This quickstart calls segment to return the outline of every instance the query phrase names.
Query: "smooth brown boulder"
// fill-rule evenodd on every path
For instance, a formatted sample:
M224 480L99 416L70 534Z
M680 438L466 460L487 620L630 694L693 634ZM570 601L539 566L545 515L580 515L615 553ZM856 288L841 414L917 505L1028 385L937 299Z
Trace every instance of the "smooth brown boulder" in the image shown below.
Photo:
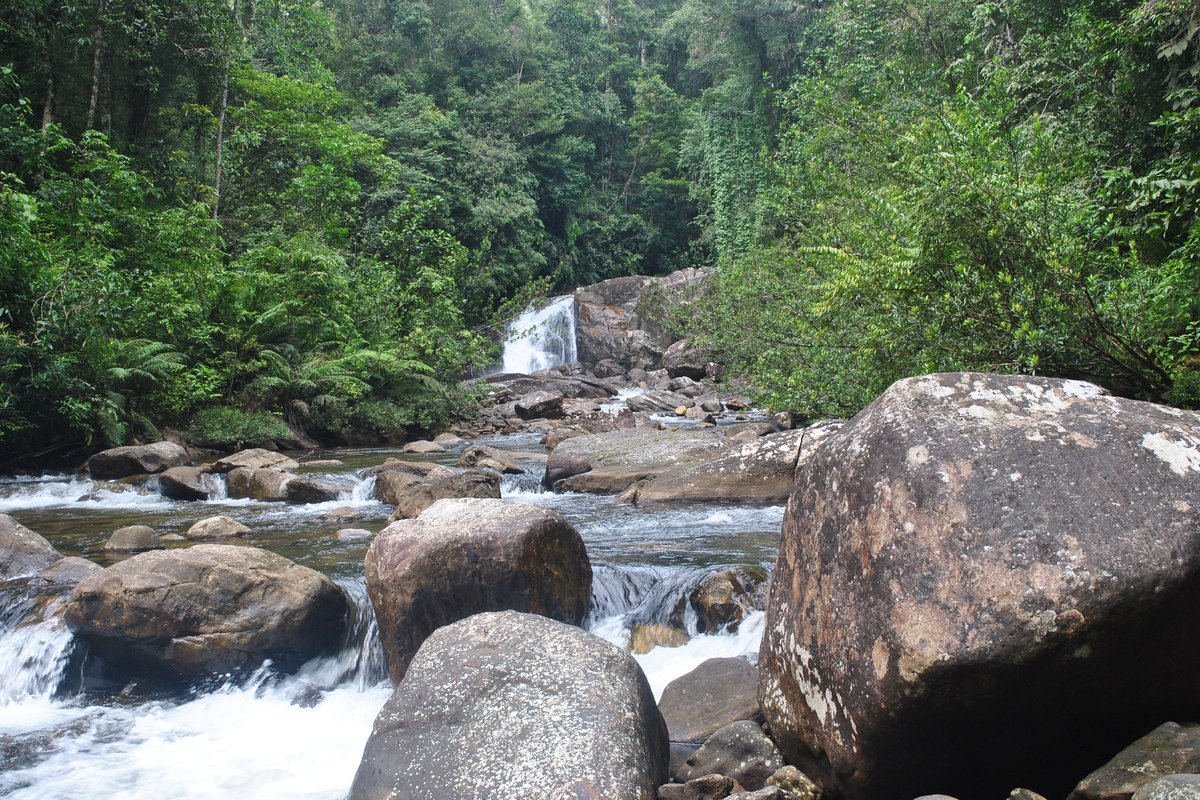
M192 540L216 540L244 536L250 532L250 528L227 516L219 515L199 521L191 526L185 533L184 538Z
M143 525L124 526L114 531L102 548L107 551L126 552L141 552L151 550L163 549L164 545L161 538L153 528Z
M252 669L268 658L285 670L338 646L346 630L350 605L344 592L327 577L273 553L250 547L199 543L191 548L140 553L83 580L71 595L63 614L69 627L116 673L190 679L235 670Z
M209 491L203 482L204 472L195 467L189 466L170 467L158 476L160 492L163 496L173 499L185 501L204 501L209 499Z
M349 795L349 800L394 800L398 798L531 798L651 800L666 777L668 749L666 730L645 677L634 659L612 644L575 627L539 616L508 611L476 615L437 630L423 645L407 673L377 717Z
M287 500L287 484L297 476L271 468L259 468L237 467L229 471L226 477L228 498L237 499L249 499L279 502Z
M522 419L527 420L543 418L549 419L562 417L563 413L563 396L561 392L539 390L524 395L516 401L514 408L515 414Z
M406 495L408 487L421 483L423 476L400 470L389 470L377 473L372 490L373 496L380 501L395 506L399 504Z
M1122 750L1108 762L1080 781L1068 800L1129 800L1142 787L1157 778L1171 774L1200 772L1200 724L1180 724L1167 721Z
M1200 415L1110 396L1091 384L1042 378L953 373L901 380L837 432L820 441L800 471L788 508L770 590L760 662L760 697L767 723L788 760L832 791L852 800L943 791L966 797L1001 796L1014 785L1034 786L1049 796L1066 794L1081 774L1166 717L1200 718L1200 637L1195 635L1200 612Z
M96 479L116 479L134 475L159 473L169 468L187 464L189 460L186 450L179 445L169 442L158 442L146 445L136 445L113 448L95 454L88 459L87 466L90 476Z
M12 517L6 514L0 514L0 580L6 580L35 574L64 557L43 537L22 525Z
M727 724L743 720L762 721L761 708L757 697L758 671L754 665L742 658L714 658L703 662L692 671L670 682L663 690L659 706L668 727L672 742L701 743Z
M480 612L508 609L539 614L577 625L586 613L592 569L582 540L574 527L556 512L539 506L491 499L455 499L436 502L415 519L396 522L383 529L374 540L365 558L366 585L378 620L380 634L393 680L400 681L421 644L437 628Z
M293 459L279 452L260 448L249 448L235 453L218 460L212 464L213 472L229 472L237 468L258 469L271 469L284 472L295 470L299 468L299 463Z
M287 502L295 504L306 504L330 502L340 499L345 489L332 482L315 478L297 477L288 481L286 485L286 496Z

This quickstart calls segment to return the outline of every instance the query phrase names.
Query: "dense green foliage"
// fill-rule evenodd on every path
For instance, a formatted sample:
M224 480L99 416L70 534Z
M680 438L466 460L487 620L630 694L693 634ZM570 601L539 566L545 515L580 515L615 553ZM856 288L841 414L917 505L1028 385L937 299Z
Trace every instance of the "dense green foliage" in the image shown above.
M710 302L692 305L680 329L718 351L735 373L753 377L774 404L810 415L851 413L897 377L936 369L992 369L1089 378L1127 395L1194 405L1200 400L1200 67L1200 8L1194 0L933 0L916 6L891 0L487 0L91 0L83 4L14 0L0 10L0 447L7 454L116 444L176 425L213 444L284 437L285 424L328 441L444 423L455 411L457 379L495 354L488 330L531 296L625 274L712 265Z
M752 200L741 199L726 212L718 194L712 205L714 231L724 246L707 338L737 370L753 373L777 404L811 415L851 413L900 377L932 371L966 369L1036 373L1093 380L1122 394L1195 406L1200 402L1200 155L1199 4L1175 0L1055 2L1020 0L984 3L937 0L923 4L855 0L822 4L818 14L792 17L789 40L802 43L802 59L771 91L774 101L738 120L742 131L758 125L767 140L750 167L730 159L707 183L721 193L721 175L755 171L761 176ZM719 119L707 128L724 132L729 123Z

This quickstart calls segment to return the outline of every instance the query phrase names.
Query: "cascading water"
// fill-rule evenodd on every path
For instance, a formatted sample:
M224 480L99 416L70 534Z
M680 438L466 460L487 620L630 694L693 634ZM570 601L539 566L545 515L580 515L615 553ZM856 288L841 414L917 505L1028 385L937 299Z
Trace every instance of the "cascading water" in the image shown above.
M503 359L503 372L528 374L562 364L575 362L577 358L574 298L572 294L556 298L546 306L535 309L531 307L507 325Z

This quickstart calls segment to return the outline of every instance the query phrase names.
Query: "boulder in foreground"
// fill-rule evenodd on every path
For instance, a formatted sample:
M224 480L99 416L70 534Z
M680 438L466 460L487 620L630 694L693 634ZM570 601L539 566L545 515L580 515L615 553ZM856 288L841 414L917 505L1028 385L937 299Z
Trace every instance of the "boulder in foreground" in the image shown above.
M328 577L268 551L244 546L201 544L185 549L143 552L83 580L71 595L65 610L66 623L110 667L122 674L191 679L234 670L253 669L269 658L282 668L292 668L339 645L346 630L350 604L344 592Z
M1012 785L1032 786L1049 796L1066 794L1079 777L1165 718L1200 718L1200 636L1200 415L1106 395L1093 385L1070 381L967 373L933 375L900 381L840 430L817 445L800 473L784 521L781 548L771 584L760 664L760 700L773 736L790 763L850 800L941 791L965 797L1003 796Z
M0 580L6 580L35 574L64 557L43 537L22 525L12 517L6 514L0 514Z
M624 800L652 800L666 776L668 757L667 732L645 677L636 662L620 648L575 627L539 616L509 612L479 614L436 631L422 646L408 672L378 716L350 793L350 800L381 800L396 798L609 798Z
M492 499L459 499L438 501L413 520L397 521L379 532L365 558L367 588L378 619L380 634L393 680L400 681L421 644L436 628L484 611L515 610L543 615L577 625L586 613L592 574L585 547L576 529L558 513L540 506Z

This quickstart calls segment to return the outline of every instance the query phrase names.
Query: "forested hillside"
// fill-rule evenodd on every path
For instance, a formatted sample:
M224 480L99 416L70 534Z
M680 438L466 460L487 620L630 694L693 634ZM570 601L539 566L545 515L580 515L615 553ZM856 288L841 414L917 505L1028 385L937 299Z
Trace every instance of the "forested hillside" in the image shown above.
M758 384L774 405L808 415L851 413L898 376L954 368L1036 372L1095 380L1123 394L1193 406L1200 400L1200 234L1196 227L1200 158L1200 4L1178 0L1134 2L777 2L770 0L89 0L83 4L12 0L0 9L0 443L4 459L31 452L63 455L181 426L200 444L286 435L283 421L322 439L445 422L463 400L448 386L495 354L491 327L533 297L619 275L714 266L710 303L678 325Z

